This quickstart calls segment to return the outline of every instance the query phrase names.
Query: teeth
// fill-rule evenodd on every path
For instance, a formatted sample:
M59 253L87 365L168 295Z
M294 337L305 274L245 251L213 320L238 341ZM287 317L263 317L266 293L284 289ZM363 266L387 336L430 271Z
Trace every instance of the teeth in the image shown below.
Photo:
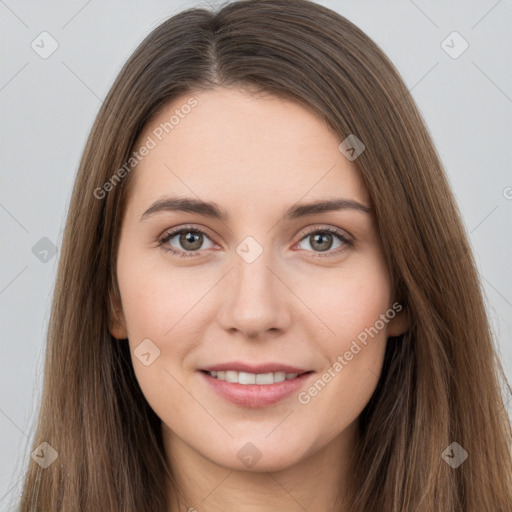
M264 385L273 384L274 382L274 374L272 373L268 373L264 374L257 374L255 377L255 383L260 385Z
M247 385L249 384L266 385L277 383L296 378L299 374L295 373L276 372L263 374L255 374L246 372L228 371L211 371L213 372L208 372L212 377L229 382Z
M236 383L238 382L238 372L234 371L226 371L225 375L225 379L227 382Z

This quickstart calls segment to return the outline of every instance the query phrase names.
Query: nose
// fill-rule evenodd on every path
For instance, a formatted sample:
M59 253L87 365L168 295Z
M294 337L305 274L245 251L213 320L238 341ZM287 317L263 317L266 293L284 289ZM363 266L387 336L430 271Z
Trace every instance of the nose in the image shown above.
M265 249L257 259L249 263L241 257L234 255L234 267L223 281L222 297L228 297L223 302L218 319L222 328L233 333L239 332L242 337L254 339L267 337L270 331L287 331L291 322L291 310L293 294L287 286L286 280L275 267L275 262L272 258L270 249Z

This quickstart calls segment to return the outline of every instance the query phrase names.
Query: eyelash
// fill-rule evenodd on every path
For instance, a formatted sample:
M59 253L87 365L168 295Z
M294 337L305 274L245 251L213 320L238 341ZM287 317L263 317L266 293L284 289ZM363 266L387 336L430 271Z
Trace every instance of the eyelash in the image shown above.
M158 246L166 252L172 253L174 255L181 258L200 256L200 251L181 251L176 250L170 246L164 246L166 243L177 235L182 233L191 232L204 235L208 238L210 238L205 232L192 226L186 226L176 230L165 233L158 239ZM334 251L326 251L326 255L314 250L315 256L321 258L330 257L344 251L347 247L351 247L354 245L353 241L338 229L330 228L320 228L316 227L305 233L299 241L300 242L313 234L320 233L329 233L337 236L346 247L341 246Z

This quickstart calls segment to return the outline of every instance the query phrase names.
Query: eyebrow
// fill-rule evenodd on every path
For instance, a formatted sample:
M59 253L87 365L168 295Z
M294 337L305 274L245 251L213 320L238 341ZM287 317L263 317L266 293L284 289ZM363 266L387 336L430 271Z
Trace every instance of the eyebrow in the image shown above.
M141 216L140 222L156 213L179 211L196 213L200 215L227 222L229 217L228 213L217 204L213 202L207 202L193 198L179 197L165 197L154 202ZM294 205L285 211L283 219L291 220L315 214L333 211L352 210L370 214L373 209L354 200L341 198L325 200L304 204Z

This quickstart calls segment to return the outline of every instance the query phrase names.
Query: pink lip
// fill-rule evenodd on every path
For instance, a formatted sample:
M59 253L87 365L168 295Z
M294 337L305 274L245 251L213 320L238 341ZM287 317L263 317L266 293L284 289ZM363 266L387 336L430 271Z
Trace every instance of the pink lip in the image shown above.
M199 371L200 375L204 378L209 386L219 395L237 405L253 408L269 406L278 402L298 391L304 384L305 380L309 378L313 373L304 373L292 379L277 383L265 385L231 383L213 377L204 371ZM263 371L256 372L250 371L250 373L271 373ZM294 371L289 373L298 373Z
M249 365L242 362L232 361L234 362L223 363L201 368L201 370L210 371L234 371L251 373L256 374L272 373L276 372L295 373L300 374L311 370L280 364L281 363L264 363L257 365Z

